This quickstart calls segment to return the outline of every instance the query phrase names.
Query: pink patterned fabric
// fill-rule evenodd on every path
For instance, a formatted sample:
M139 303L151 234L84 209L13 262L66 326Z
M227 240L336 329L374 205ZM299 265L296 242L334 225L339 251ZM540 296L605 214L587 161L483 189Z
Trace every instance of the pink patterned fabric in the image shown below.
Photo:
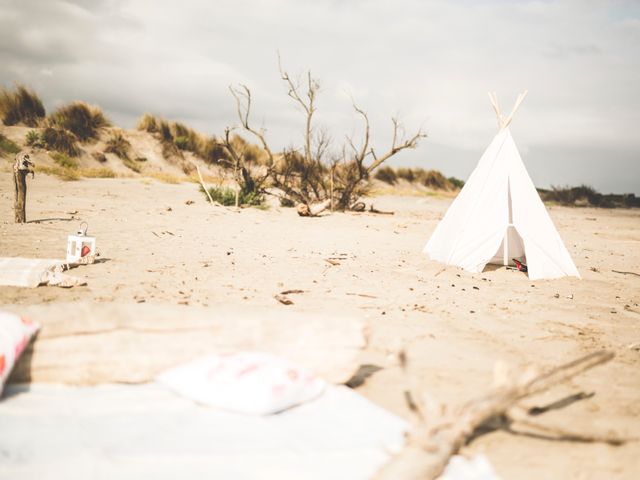
M1 396L5 384L14 366L34 335L40 328L38 324L28 319L12 313L0 311L0 394Z

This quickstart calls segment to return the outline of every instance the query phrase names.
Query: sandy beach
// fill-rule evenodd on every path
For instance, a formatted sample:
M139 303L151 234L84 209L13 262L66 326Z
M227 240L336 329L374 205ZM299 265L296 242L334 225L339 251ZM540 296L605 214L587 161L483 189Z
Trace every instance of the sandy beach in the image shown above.
M524 401L527 408L552 406L535 421L575 432L640 437L640 277L626 272L640 273L640 211L549 207L549 212L583 278L531 282L523 273L496 268L475 275L431 261L420 252L451 201L451 196L382 196L368 199L376 208L396 214L336 213L315 218L300 218L292 208L242 209L210 206L195 183L167 184L147 179L88 179L71 183L41 174L28 184L27 224L13 224L13 187L11 173L0 172L0 251L3 257L64 258L67 237L85 220L97 241L101 262L71 271L87 281L87 286L68 289L41 287L34 289L1 287L0 304L26 305L78 301L212 306L232 304L331 314L348 312L367 321L369 343L362 362L383 367L356 390L381 406L408 419L410 414L403 395L408 379L398 365L397 351L407 350L412 380L442 402L458 404L485 393L491 386L494 363L503 360L517 369L532 364L547 368L590 352L605 349L615 352L616 359L540 396ZM499 430L475 438L462 452L484 452L502 478L632 479L640 477L640 442L630 442L622 446L570 441L553 441ZM288 295L292 305L282 305L273 297L286 290L302 290Z

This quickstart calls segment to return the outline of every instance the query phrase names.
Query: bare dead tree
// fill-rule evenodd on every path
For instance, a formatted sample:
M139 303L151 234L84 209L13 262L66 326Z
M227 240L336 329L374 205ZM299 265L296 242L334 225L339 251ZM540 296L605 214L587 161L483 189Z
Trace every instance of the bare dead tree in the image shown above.
M320 84L309 71L300 79L294 80L282 65L278 54L278 65L281 78L287 86L287 94L302 110L304 117L303 145L301 149L287 148L276 158L267 143L264 129L256 129L250 124L251 102L251 93L248 87L230 88L236 102L238 116L243 129L249 132L257 139L267 155L267 166L263 174L254 185L249 182L251 173L239 152L234 152L227 133L225 145L233 164L242 174L243 185L264 189L268 178L272 187L288 200L308 207L312 204L322 203L338 210L348 210L367 190L371 173L387 160L404 149L415 148L420 140L426 136L421 129L407 139L401 132L402 128L399 120L393 117L393 139L391 147L383 155L377 156L370 144L370 124L366 112L353 103L356 112L364 121L363 143L357 148L352 137L347 136L340 155L330 155L331 140L326 130L316 127L314 116L317 110L316 102L320 89ZM301 211L316 211L308 208Z

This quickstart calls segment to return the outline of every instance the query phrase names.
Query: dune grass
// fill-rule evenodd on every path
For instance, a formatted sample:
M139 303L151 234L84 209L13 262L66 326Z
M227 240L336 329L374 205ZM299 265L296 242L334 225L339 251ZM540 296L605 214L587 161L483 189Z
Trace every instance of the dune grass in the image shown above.
M78 156L80 154L80 150L77 144L77 138L72 132L60 127L46 127L41 135L42 142L45 148L66 154L72 157Z
M21 151L20 146L2 134L0 134L0 155L7 155L11 156Z
M105 153L112 153L124 160L129 159L129 155L131 148L130 142L126 139L121 131L117 131L112 134L112 136L107 140L106 144Z
M100 129L111 125L99 107L89 105L83 102L77 101L60 107L52 114L48 118L49 127L58 127L69 131L75 135L80 142L85 142L99 138Z
M38 126L44 118L46 113L43 103L37 94L32 90L21 84L17 84L13 90L5 89L0 89L0 116L4 125L10 126L22 123L27 126L33 127Z
M74 181L79 180L81 176L78 170L64 167L57 165L52 166L40 165L36 165L35 169L36 173L38 173L57 176L59 178L66 181Z
M553 186L551 190L541 189L537 190L544 202L566 206L581 207L620 208L635 208L640 207L640 199L633 194L602 194L598 192L592 187L585 185L574 187L563 187Z
M401 179L413 184L419 184L435 190L452 191L461 188L465 183L453 177L449 178L445 177L442 173L436 170L428 170L420 168L395 168L388 166L380 168L376 171L375 178L390 185L394 185Z
M74 159L63 153L59 152L51 152L50 156L59 167L75 170L79 168L79 163Z
M236 190L223 186L213 186L208 189L209 194L215 203L217 202L225 206L234 206L236 201ZM241 190L239 193L239 206L252 206L259 207L265 205L265 200L263 195L252 192L245 192ZM206 195L203 187L201 186L200 191Z

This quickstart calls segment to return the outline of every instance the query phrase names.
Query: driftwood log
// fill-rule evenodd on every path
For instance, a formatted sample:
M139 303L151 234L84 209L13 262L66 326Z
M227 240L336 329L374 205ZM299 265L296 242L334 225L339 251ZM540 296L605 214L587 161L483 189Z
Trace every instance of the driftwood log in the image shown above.
M337 312L326 315L279 308L256 308L229 306L208 307L138 304L108 304L79 302L36 305L6 305L2 308L41 323L41 330L16 365L11 379L13 383L46 382L88 385L107 383L142 383L150 381L165 370L203 355L257 350L281 356L310 369L332 383L344 383L358 370L360 351L366 346L365 325L360 319Z
M414 405L421 419L420 425L411 432L405 448L378 472L375 480L431 480L441 475L449 460L472 436L476 429L491 419L502 416L519 401L529 396L542 392L587 370L614 358L613 352L603 351L594 353L539 374L532 370L527 371L519 378L509 378L505 376L500 381L500 385L487 395L473 400L457 408L449 409L428 407L429 402L421 402L418 398L414 398Z
M13 171L15 191L14 207L15 219L15 223L26 223L26 202L27 188L26 177L30 172L34 177L33 163L31 162L28 154L21 152L16 155L16 159L14 164Z

